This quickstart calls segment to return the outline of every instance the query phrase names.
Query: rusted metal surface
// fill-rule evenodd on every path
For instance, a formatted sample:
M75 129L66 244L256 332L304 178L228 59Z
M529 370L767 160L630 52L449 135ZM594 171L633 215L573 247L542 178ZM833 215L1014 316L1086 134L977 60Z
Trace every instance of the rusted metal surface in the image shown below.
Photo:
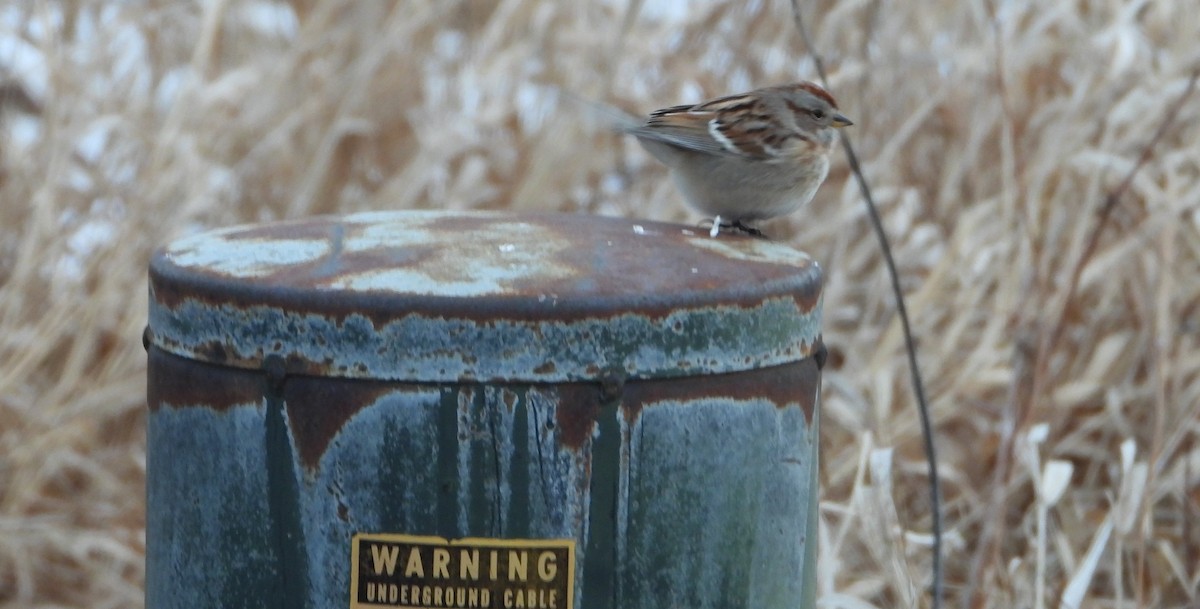
M786 246L738 235L713 240L701 232L673 225L560 214L517 216L397 212L367 214L225 230L180 240L160 251L151 263L151 344L182 357L256 370L270 354L284 357L289 373L397 380L445 381L502 379L544 382L587 380L608 372L643 378L728 372L782 364L810 355L820 331L820 268L806 256Z
M810 358L797 363L758 371L699 377L684 383L657 380L629 384L622 402L623 446L616 540L621 540L615 561L620 567L620 589L624 598L654 600L637 606L721 607L713 598L741 607L814 607L815 559L814 519L817 506L816 363Z
M147 606L162 609L193 607L331 607L348 603L350 538L361 531L463 538L571 539L576 541L575 609L813 607L815 562L816 458L819 399L820 269L788 248L750 239L710 239L681 227L583 217L416 214L379 214L237 229L171 244L153 260L150 326L147 558Z

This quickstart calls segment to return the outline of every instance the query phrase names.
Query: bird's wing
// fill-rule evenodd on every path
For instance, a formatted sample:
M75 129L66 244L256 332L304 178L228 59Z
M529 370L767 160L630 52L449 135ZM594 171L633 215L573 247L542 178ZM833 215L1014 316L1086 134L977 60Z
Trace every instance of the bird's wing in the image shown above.
M699 105L681 105L655 111L641 126L627 130L632 134L707 154L734 156L758 160L770 160L777 156L779 152L763 145L762 132L773 128L768 117L757 111L759 101L752 96L737 95L714 99Z
M716 112L699 110L693 105L682 105L655 111L640 125L627 131L633 135L701 153L717 155L737 155L738 151L732 149L723 141L713 135L712 129L718 117Z

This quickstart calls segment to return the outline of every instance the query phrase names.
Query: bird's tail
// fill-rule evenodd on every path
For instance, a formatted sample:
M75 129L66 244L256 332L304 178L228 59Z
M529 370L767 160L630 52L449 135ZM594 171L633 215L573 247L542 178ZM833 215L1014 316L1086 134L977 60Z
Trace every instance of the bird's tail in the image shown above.
M590 125L594 128L601 128L623 133L634 132L643 126L644 119L615 105L590 98L586 98L572 92L560 90L559 95L566 109L578 115L582 123Z

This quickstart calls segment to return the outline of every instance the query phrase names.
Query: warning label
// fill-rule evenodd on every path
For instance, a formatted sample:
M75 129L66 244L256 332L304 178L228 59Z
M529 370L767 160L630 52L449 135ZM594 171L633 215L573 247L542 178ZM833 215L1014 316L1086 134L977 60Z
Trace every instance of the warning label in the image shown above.
M351 564L351 608L474 609L573 609L575 541L567 539L544 540L476 539L447 540L439 537L359 533L353 537Z

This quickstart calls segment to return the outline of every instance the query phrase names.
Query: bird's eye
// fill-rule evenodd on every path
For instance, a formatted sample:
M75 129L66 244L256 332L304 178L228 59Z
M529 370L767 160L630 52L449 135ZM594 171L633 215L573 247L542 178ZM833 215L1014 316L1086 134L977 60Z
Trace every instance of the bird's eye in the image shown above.
M812 117L818 120L824 119L826 115L824 111L819 109L810 111Z

